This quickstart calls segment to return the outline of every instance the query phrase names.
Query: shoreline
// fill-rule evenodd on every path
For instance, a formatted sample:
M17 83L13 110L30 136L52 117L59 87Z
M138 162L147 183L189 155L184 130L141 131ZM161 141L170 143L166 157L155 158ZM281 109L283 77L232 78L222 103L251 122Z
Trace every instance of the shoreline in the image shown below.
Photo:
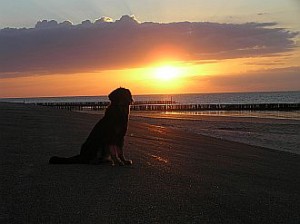
M141 112L131 111L130 118L132 120L148 123L159 126L183 130L189 133L194 133L203 135L247 144L255 146L259 146L281 151L285 151L291 153L300 154L299 145L300 147L300 141L297 134L300 133L300 120L266 118L248 117L217 116L203 115L194 115L173 113L147 112ZM76 112L91 114L103 115L104 111L78 111Z
M131 110L130 114L134 116L147 117L153 118L157 117L166 118L171 118L176 119L174 118L185 120L198 120L204 117L212 117L235 118L252 119L275 120L283 120L300 121L300 111L141 111ZM72 110L72 111L81 113L96 114L104 114L104 110ZM280 114L280 113L284 115L279 115L275 116L275 114ZM289 116L285 115L288 114Z

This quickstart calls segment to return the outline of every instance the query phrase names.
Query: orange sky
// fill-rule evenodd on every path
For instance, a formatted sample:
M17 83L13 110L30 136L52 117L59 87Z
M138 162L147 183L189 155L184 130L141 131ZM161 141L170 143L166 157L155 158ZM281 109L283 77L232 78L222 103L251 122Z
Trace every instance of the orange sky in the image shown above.
M285 84L284 81L290 71L281 64L287 60L292 69L292 73L300 71L296 63L291 63L291 60L280 57L266 58L256 58L232 59L201 64L199 65L191 63L173 63L169 62L142 68L115 70L108 70L95 72L72 74L57 74L12 78L2 79L0 85L2 97L20 97L53 96L105 95L113 89L121 86L131 89L134 94L173 93L200 93L223 92L240 92L263 91L292 91L299 90L299 82L292 82L287 78ZM164 78L160 71L168 73L168 70L164 70L165 67L170 68L170 74L175 73L174 77ZM277 66L266 64L276 60L283 61ZM263 75L266 79L260 80ZM252 82L246 81L252 78Z

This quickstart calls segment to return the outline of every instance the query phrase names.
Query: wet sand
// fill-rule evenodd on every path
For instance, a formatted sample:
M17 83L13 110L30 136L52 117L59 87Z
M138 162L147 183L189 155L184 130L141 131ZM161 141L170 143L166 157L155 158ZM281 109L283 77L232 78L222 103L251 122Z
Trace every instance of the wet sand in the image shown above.
M156 125L178 129L182 130L186 132L199 134L246 144L284 151L295 153L300 155L300 140L299 136L300 130L300 121L298 118L292 119L281 119L258 117L226 116L195 115L170 113L165 114L161 113L133 112L131 118L136 121L145 122ZM292 113L298 117L299 111Z
M218 139L183 130L148 123L146 119L142 121L131 120L126 138L125 149L128 158L133 159L134 165L130 167L113 167L106 165L49 165L48 160L51 155L68 156L77 154L82 143L100 115L84 114L28 105L0 103L1 179L1 200L0 222L5 223L300 223L300 155Z

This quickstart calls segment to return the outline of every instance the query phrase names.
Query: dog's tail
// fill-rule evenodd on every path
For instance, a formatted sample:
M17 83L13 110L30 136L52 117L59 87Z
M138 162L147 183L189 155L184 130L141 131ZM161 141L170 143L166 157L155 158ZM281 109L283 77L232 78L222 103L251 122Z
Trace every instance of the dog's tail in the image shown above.
M86 161L81 157L83 156L77 155L75 156L66 158L64 157L60 157L54 156L50 158L49 163L50 164L85 164L89 162L87 161Z

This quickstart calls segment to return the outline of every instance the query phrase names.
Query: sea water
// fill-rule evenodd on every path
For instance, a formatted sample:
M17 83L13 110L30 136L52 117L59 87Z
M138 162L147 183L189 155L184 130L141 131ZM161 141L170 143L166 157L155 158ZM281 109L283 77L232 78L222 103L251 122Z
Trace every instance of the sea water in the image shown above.
M135 101L169 101L171 100L181 104L249 104L272 103L300 103L300 91L292 91L290 92L262 92L240 93L206 93L184 94L160 94L138 95L134 95L133 97ZM197 116L205 115L216 116L234 116L266 118L285 119L291 119L300 120L300 111L200 111L196 112L184 111L172 112L179 114L187 114ZM4 98L0 99L0 102L31 103L50 103L57 102L55 103L78 102L108 102L109 100L107 96L73 96L69 97L50 97L28 98ZM171 113L169 112L160 112L163 113Z
M289 92L261 92L239 93L206 93L184 94L160 94L138 95L134 95L133 97L135 101L163 101L172 100L178 103L187 104L191 103L200 104L246 104L269 103L300 103L300 91L293 91ZM65 97L48 97L26 98L0 98L0 102L32 103L62 102L94 102L109 101L107 96L69 96Z

